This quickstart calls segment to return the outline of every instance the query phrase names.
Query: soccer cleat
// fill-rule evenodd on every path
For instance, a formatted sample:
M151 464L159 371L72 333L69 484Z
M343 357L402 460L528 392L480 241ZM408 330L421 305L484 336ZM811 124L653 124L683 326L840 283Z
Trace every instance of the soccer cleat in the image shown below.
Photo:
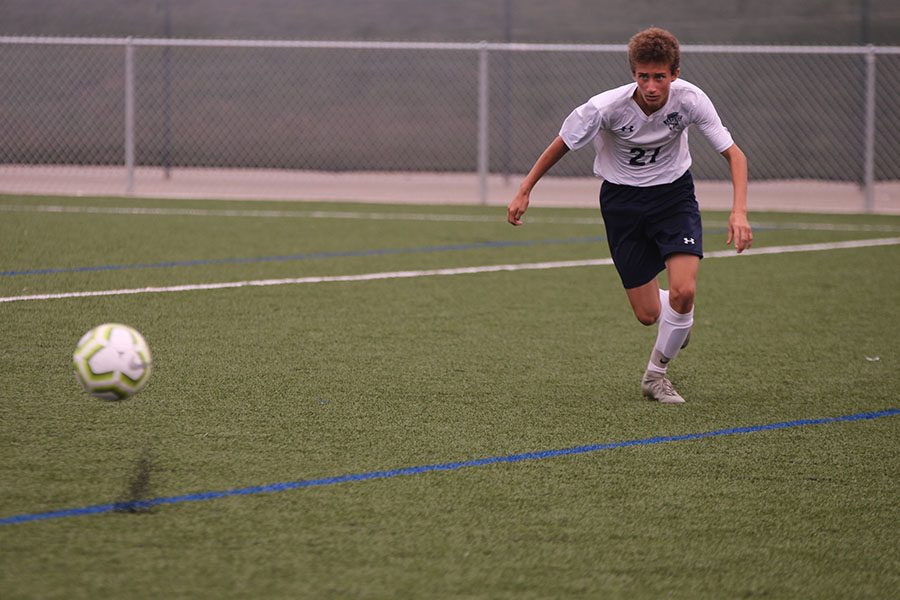
M643 395L648 398L666 404L681 404L685 402L684 398L679 395L675 390L671 382L666 378L665 374L647 370L644 375L641 384Z

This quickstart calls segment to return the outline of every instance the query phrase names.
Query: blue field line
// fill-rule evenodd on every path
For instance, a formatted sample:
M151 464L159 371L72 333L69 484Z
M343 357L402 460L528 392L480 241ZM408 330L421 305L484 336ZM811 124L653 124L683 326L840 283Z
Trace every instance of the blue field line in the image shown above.
M170 261L154 263L119 264L75 267L54 267L35 269L0 271L0 276L5 277L47 275L54 274L133 270L240 264L299 261L337 258L366 257L392 255L437 253L492 248L502 248L591 243L606 241L605 236L583 236L569 238L538 240L489 241L421 247L374 249L351 251L339 251L257 257L248 257ZM709 234L724 233L724 229L704 231Z
M184 267L235 264L313 260L335 258L366 257L389 255L436 253L491 248L525 247L529 246L592 243L603 241L607 238L600 236L589 236L558 239L534 240L490 241L421 247L374 249L351 251L317 252L313 253L259 257L204 259L147 263L34 269L22 270L0 271L0 276L28 276L67 273L74 273Z
M472 468L505 463L515 463L591 453L628 447L653 445L734 435L835 423L868 420L900 415L900 408L890 408L879 411L859 413L835 417L804 419L766 424L722 429L705 432L668 436L661 436L600 444L585 445L561 449L539 451L469 460L343 475L326 478L292 481L218 491L196 493L134 501L103 504L46 512L21 514L0 518L0 526L113 512L130 512L144 510L157 506L205 501L228 497L275 493L306 488L330 486L339 484Z

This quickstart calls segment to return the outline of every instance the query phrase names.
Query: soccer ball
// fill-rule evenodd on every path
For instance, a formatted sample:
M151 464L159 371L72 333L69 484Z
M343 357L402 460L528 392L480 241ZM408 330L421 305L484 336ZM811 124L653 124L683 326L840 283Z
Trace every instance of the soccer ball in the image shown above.
M151 373L151 356L147 343L139 332L126 325L115 323L107 323L88 331L79 341L72 357L77 380L88 393L103 400L123 400L129 398L144 387Z

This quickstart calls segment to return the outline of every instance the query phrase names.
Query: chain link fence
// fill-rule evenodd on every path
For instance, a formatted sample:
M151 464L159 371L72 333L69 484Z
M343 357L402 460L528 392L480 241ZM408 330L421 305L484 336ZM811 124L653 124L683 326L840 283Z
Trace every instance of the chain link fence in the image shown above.
M267 169L338 172L396 172L524 174L553 137L570 111L594 94L630 81L624 46L238 41L205 40L0 37L0 178L16 169L39 166L116 168L122 171L122 193L129 193L136 167L173 171L180 168ZM682 77L704 89L714 101L726 126L749 157L753 180L817 180L855 182L870 188L875 182L900 180L900 47L847 47L683 46ZM693 134L694 177L701 180L728 179L727 165L697 132ZM588 150L568 157L552 171L552 176L589 177L593 156Z

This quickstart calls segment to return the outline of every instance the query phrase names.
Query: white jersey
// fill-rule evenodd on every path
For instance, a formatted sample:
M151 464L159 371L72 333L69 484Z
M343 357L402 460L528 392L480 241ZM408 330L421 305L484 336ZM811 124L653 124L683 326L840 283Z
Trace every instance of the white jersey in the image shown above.
M647 116L633 98L638 83L628 84L596 95L572 112L562 125L559 135L571 150L576 150L593 141L596 152L594 174L612 183L641 187L670 183L685 173L691 164L687 127L695 123L719 153L733 145L732 137L721 121L710 99L699 87L677 78L670 86L668 100L662 108Z

